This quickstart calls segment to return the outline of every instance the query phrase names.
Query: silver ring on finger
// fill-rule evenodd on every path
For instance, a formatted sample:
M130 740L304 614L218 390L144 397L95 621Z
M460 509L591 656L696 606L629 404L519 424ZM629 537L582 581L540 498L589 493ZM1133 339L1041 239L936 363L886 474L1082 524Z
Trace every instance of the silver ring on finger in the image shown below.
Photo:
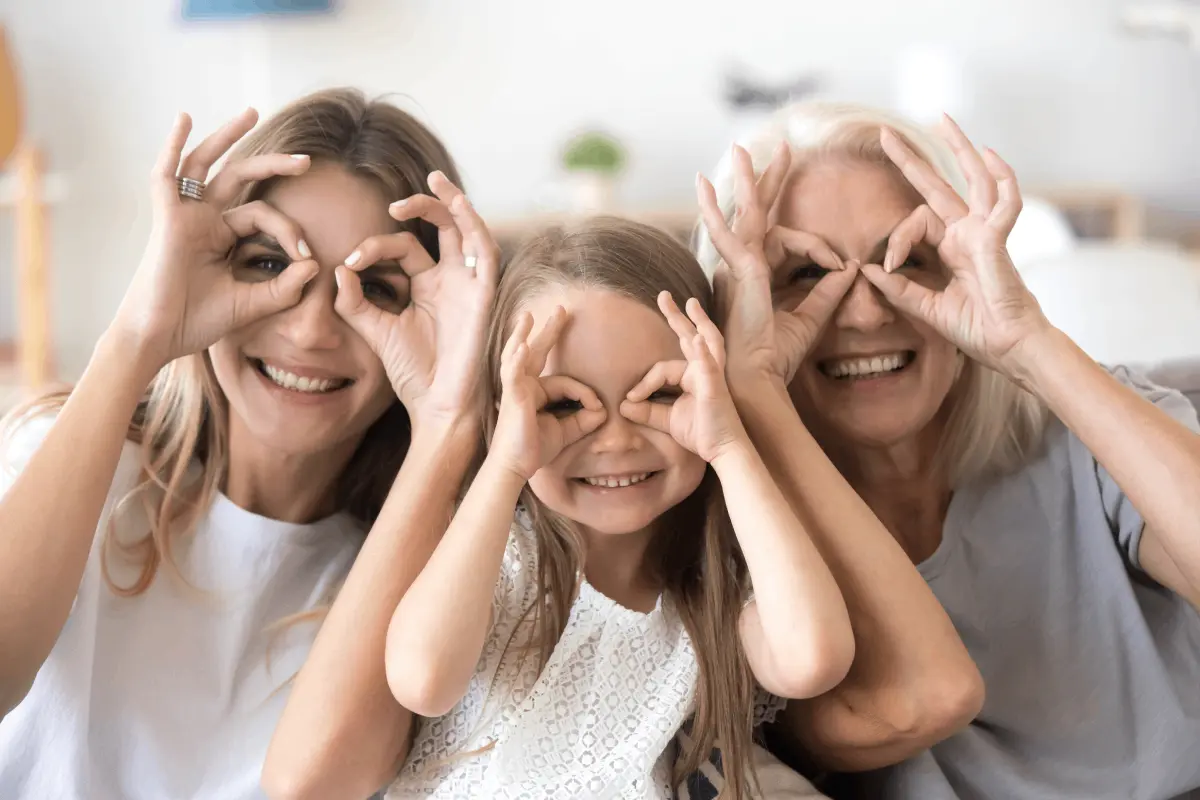
M477 268L478 260L476 256L472 255L464 256L464 266L469 269L473 270Z
M199 201L203 201L206 188L206 184L202 181L186 177L177 177L177 185L179 197Z

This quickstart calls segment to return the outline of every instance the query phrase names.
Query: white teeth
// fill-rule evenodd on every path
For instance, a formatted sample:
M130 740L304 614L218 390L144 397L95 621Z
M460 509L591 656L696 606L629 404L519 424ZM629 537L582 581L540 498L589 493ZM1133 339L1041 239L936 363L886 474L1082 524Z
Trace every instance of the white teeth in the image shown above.
M887 355L864 358L845 359L832 362L826 368L827 374L834 378L855 377L873 377L877 375L895 371L906 365L910 359L906 353L896 353Z
M263 370L272 381L285 388L307 393L323 393L342 386L344 381L340 379L324 379L301 377L263 362Z
M617 477L607 477L583 478L590 485L603 488L616 488L627 487L641 482L647 479L651 473L643 473L641 474Z

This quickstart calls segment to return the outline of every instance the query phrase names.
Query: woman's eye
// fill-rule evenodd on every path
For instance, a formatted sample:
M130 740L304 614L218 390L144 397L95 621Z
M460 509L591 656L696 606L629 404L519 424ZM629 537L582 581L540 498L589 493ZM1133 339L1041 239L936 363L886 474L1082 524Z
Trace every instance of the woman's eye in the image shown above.
M899 269L919 269L923 267L922 261L911 255L900 265Z
M375 280L368 280L362 282L362 289L364 296L369 299L390 302L395 302L398 298L398 294L395 288L385 281Z
M549 402L543 410L555 416L567 416L582 410L583 406L579 401L567 398Z
M282 257L262 255L249 258L234 267L236 276L244 280L255 281L264 281L269 280L282 273L289 266L290 262Z

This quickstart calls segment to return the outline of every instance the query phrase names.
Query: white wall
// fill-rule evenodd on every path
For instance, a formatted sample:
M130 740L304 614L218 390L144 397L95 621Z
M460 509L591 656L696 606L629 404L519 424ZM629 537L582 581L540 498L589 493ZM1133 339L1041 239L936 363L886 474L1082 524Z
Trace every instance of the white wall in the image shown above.
M1117 28L1118 0L844 0L839 4L798 0L568 2L553 0L343 0L337 17L250 24L189 24L177 20L178 0L0 0L0 17L18 51L26 84L31 131L70 182L70 194L54 218L55 322L64 373L78 372L134 269L149 222L143 180L175 110L189 110L203 131L252 102L267 112L300 93L332 84L356 84L373 93L397 92L441 133L464 168L475 203L486 212L508 216L526 210L555 170L554 154L565 135L581 125L600 123L626 139L634 161L624 193L631 206L689 203L693 173L712 165L734 126L720 99L722 69L735 61L776 79L813 69L825 77L826 95L880 103L893 101L896 58L905 46L940 42L957 53L975 101L963 120L971 133L1010 158L1026 183L1111 183L1149 196L1155 204L1183 216L1200 214L1200 55L1168 42L1129 40ZM11 228L0 224L4 256L11 248ZM0 307L0 330L11 325L11 314Z

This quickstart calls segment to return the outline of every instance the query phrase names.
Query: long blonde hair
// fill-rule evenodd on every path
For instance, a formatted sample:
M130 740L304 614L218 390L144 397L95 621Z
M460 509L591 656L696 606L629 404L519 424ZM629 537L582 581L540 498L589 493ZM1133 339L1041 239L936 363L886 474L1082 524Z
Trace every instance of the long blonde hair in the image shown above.
M748 574L714 473L709 468L699 489L665 516L647 557L667 597L673 602L692 641L699 663L699 681L692 742L678 763L676 779L695 771L715 746L719 746L731 796L739 800L748 781L752 726L754 683L738 633L738 620L749 590ZM529 300L548 287L567 286L613 291L656 310L656 296L665 288L681 306L693 296L711 313L712 301L709 283L696 261L682 244L655 228L617 218L597 217L566 228L553 228L525 243L503 270L488 341L485 432L489 440L495 429L500 391L500 355L518 314ZM534 638L531 649L544 667L565 627L584 562L583 540L575 523L545 506L526 486L520 502L530 515L538 546L538 603L532 610Z
M147 590L162 564L177 578L183 579L172 555L172 538L191 531L222 485L228 467L228 410L206 351L176 359L157 373L130 422L127 438L138 445L141 460L138 484L118 503L118 511L139 497L151 524L145 538L119 543L114 533L115 511L105 534L102 568L108 586L118 595L135 596ZM307 154L315 162L331 163L376 182L388 196L397 199L427 190L427 174L438 169L461 186L455 164L441 142L415 118L387 102L367 99L360 91L342 88L318 92L295 101L256 128L230 153L229 162L267 153ZM370 427L337 483L336 504L367 526L375 520L406 453L410 434L409 417L398 400ZM30 418L59 410L70 394L70 389L50 392L9 413L2 428L10 432ZM138 578L129 585L118 585L112 577L108 559L118 553L139 568ZM408 226L436 260L438 253L437 228L422 221ZM261 197L274 181L248 183L235 205Z
M846 104L803 102L785 106L741 143L749 152L757 174L766 168L781 141L791 146L794 170L833 158L873 164L891 171L901 182L906 180L883 150L879 140L882 127L889 127L959 193L965 195L965 183L950 149L941 139L903 117L868 107ZM1045 407L1036 397L976 360L967 358L951 395L952 404L936 461L955 487L986 474L1009 472L1020 467L1035 453L1041 441L1049 414ZM734 172L731 156L725 155L717 167L713 181L721 207L729 220L734 212ZM721 259L702 224L696 225L693 242L698 258L710 277Z

